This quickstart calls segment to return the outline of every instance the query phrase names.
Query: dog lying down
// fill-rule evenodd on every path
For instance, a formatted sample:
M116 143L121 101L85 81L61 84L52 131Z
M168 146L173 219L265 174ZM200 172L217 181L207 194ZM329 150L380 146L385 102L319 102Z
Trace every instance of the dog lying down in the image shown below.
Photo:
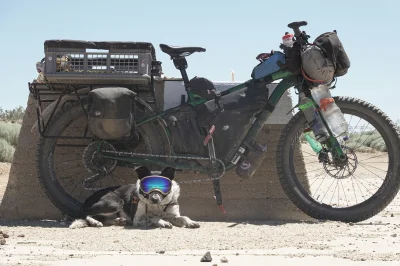
M180 188L176 181L173 180L175 175L175 169L170 167L165 168L159 175L153 175L148 168L143 166L136 169L138 177L136 184L125 185L106 188L99 190L94 193L84 202L81 212L81 218L74 221L69 228L73 229L77 228L81 228L89 226L98 227L110 225L118 225L123 226L127 224L142 227L148 227L152 226L164 228L171 228L175 226L179 227L196 228L200 227L199 223L192 220L185 216L181 216L179 211L178 198L180 194Z

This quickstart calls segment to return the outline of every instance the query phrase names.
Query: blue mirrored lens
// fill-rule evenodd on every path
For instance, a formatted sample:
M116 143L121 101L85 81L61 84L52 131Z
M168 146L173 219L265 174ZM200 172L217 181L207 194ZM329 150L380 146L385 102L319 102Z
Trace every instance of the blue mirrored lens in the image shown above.
M172 184L170 180L167 178L159 176L150 176L143 178L140 182L140 186L141 190L145 193L149 193L153 190L158 190L162 192L163 193L168 193L171 189Z

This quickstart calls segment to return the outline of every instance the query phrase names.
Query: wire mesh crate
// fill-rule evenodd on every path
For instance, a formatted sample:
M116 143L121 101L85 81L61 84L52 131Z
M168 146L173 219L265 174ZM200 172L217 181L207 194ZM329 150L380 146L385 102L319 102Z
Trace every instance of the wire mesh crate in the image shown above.
M151 80L151 75L158 75L160 68L160 62L156 61L155 50L151 43L139 42L96 42L69 40L48 40L44 42L45 52L44 63L45 61L44 76L48 82L57 83L75 83L98 84L116 83L123 84L149 84Z

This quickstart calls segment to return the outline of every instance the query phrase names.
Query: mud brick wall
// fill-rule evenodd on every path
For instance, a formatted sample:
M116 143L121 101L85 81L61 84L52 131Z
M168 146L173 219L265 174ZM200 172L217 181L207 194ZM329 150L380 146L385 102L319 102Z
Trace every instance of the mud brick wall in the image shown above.
M277 176L275 162L275 154L278 140L282 129L291 117L291 114L285 115L292 108L292 100L287 92L280 102L270 120L258 137L258 141L268 144L268 154L266 159L252 179L241 181L235 174L234 169L226 173L221 180L221 186L226 215L221 214L218 207L215 203L213 189L211 181L193 184L181 184L181 195L180 202L182 214L198 220L218 221L233 220L263 220L268 219L289 220L308 219L308 217L296 208L285 195L279 183ZM19 145L16 149L7 187L0 206L0 218L7 219L62 219L63 215L47 198L39 184L35 166L35 151L38 138L30 132L36 118L36 111L33 99L29 96L27 106L27 111L24 118L19 138ZM172 93L166 86L164 94ZM177 180L184 178L178 175ZM158 97L163 96L158 93ZM196 176L197 179L202 176Z

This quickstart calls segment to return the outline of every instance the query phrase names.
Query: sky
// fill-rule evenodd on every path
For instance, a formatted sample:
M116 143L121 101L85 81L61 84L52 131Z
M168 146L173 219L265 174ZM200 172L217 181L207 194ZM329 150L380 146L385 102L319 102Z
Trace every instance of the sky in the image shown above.
M95 41L136 41L151 42L155 46L157 59L161 61L164 73L169 77L181 77L167 54L162 53L159 47L160 43L181 46L199 46L207 49L206 53L196 53L188 57L188 74L190 78L196 75L215 81L231 81L231 68L235 73L235 81L244 81L249 79L253 68L258 64L256 57L259 53L278 50L281 39L285 32L290 30L287 26L289 22L304 20L309 24L303 28L313 39L322 33L336 29L352 64L347 75L338 79L337 85L331 94L361 98L379 107L394 120L400 119L400 95L399 72L400 56L399 50L400 0L362 1L322 1L318 0L298 1L289 0L281 1L249 0L245 1L205 0L200 1L180 0L159 1L117 0L110 1L74 0L64 1L0 0L0 48L2 61L0 65L1 86L0 91L0 108L10 109L20 105L25 107L28 95L28 83L38 76L34 65L44 57L43 42L48 39L71 39Z

